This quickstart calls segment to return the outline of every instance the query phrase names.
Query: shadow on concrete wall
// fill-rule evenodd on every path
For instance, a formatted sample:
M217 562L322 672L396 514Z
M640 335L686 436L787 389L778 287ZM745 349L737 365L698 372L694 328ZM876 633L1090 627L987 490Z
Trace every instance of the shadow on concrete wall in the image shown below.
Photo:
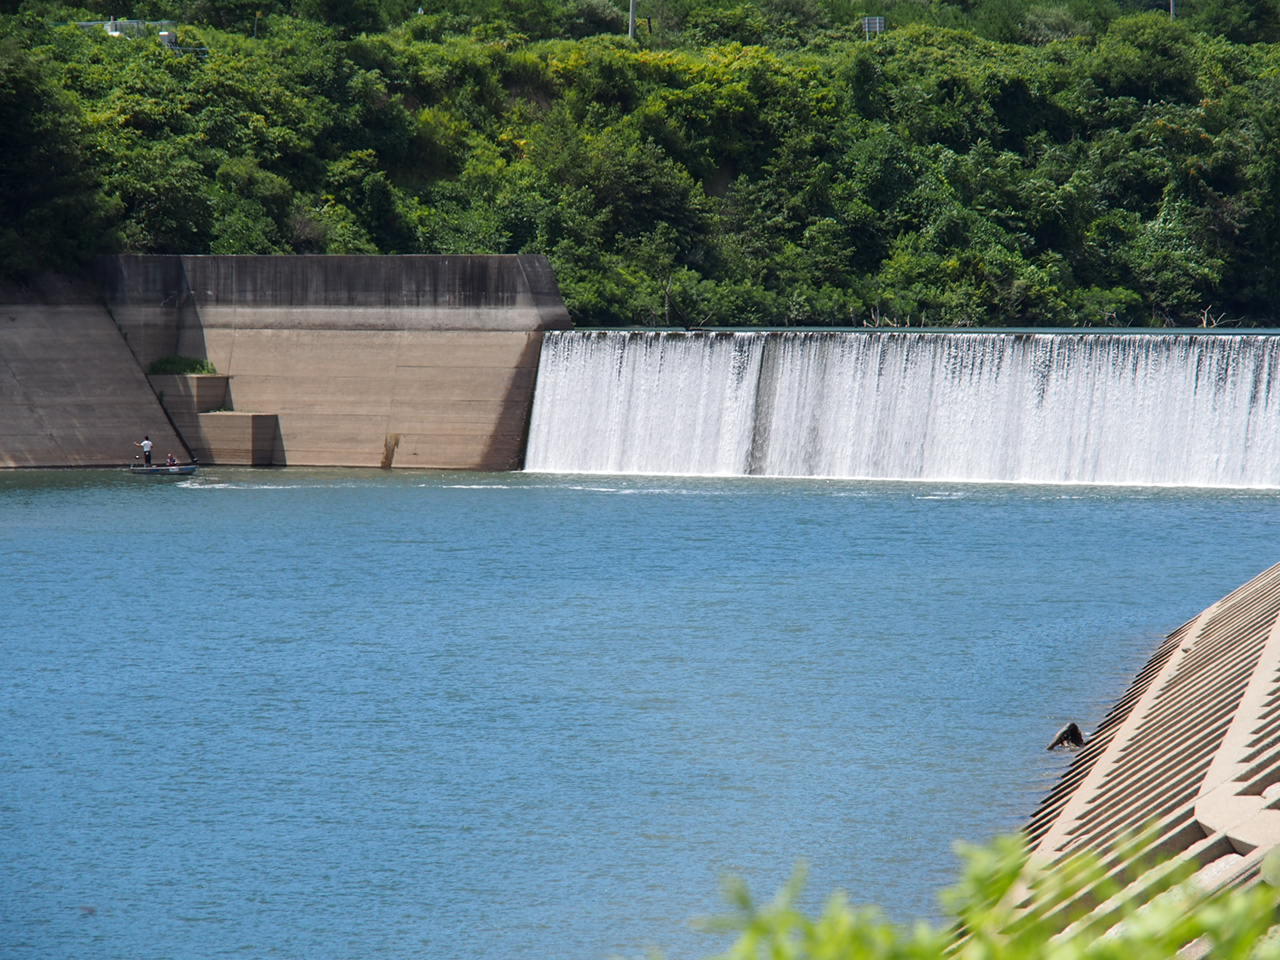
M270 449L269 458L264 465L284 467L288 465L288 460L278 417L272 417L269 425L270 437L264 440L263 450Z
M102 257L95 262L93 275L101 294L101 299L119 328L128 346L145 373L156 360L177 354L179 349L179 318L182 308L191 298L181 257L124 256Z
M178 307L177 313L175 353L182 356L204 359L208 357L203 325L200 316L197 302L189 287L184 268L183 275L184 293Z
M516 374L512 379L504 400L504 409L521 411L517 432L513 435L492 434L483 458L487 469L503 471L523 469L537 376L544 333L540 332L529 336L520 356Z

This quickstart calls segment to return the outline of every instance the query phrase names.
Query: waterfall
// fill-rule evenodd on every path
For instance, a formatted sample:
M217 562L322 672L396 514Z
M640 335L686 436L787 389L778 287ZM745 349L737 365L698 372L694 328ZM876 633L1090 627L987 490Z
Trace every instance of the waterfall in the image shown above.
M796 332L743 333L549 332L544 341L530 428L526 470L548 472L774 476L1030 483L1077 483L1280 488L1280 337L1239 334Z

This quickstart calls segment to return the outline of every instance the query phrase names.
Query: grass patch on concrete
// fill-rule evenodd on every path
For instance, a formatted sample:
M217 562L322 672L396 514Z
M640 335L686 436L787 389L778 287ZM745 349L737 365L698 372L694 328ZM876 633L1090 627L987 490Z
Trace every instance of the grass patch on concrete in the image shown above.
M206 359L175 355L159 358L152 363L148 369L149 375L217 374L216 367Z

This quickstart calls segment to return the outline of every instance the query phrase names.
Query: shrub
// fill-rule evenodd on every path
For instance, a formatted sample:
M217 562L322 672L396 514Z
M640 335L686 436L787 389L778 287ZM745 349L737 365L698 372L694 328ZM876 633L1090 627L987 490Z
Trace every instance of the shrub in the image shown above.
M955 922L944 929L922 924L908 930L891 925L875 908L851 905L840 893L831 898L820 918L807 918L794 904L801 885L800 873L770 905L756 905L740 883L728 889L735 914L714 924L738 932L737 942L720 960L1017 960L1171 960L1184 955L1262 960L1280 957L1280 940L1271 935L1280 894L1274 883L1279 864L1274 854L1263 866L1264 880L1252 886L1208 892L1193 878L1195 867L1145 859L1137 870L1124 877L1089 853L1049 868L1029 868L1023 839L1010 836L988 847L961 849L968 863L961 882L943 896ZM1127 894L1125 883L1142 889L1142 895Z
M217 374L216 367L207 359L173 355L153 361L147 372L152 375L179 374Z

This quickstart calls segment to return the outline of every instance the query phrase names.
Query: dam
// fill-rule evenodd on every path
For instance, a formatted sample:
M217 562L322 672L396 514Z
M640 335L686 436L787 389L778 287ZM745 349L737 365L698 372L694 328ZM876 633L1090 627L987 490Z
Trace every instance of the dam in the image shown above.
M158 450L181 448L207 464L361 466L651 475L755 476L1045 484L1092 484L1273 489L1280 485L1280 339L1266 332L1074 331L574 331L548 262L541 256L122 256L101 258L89 275L0 291L0 467L104 466L128 460L142 434L153 435ZM155 373L151 365L173 356L203 361L215 374Z

